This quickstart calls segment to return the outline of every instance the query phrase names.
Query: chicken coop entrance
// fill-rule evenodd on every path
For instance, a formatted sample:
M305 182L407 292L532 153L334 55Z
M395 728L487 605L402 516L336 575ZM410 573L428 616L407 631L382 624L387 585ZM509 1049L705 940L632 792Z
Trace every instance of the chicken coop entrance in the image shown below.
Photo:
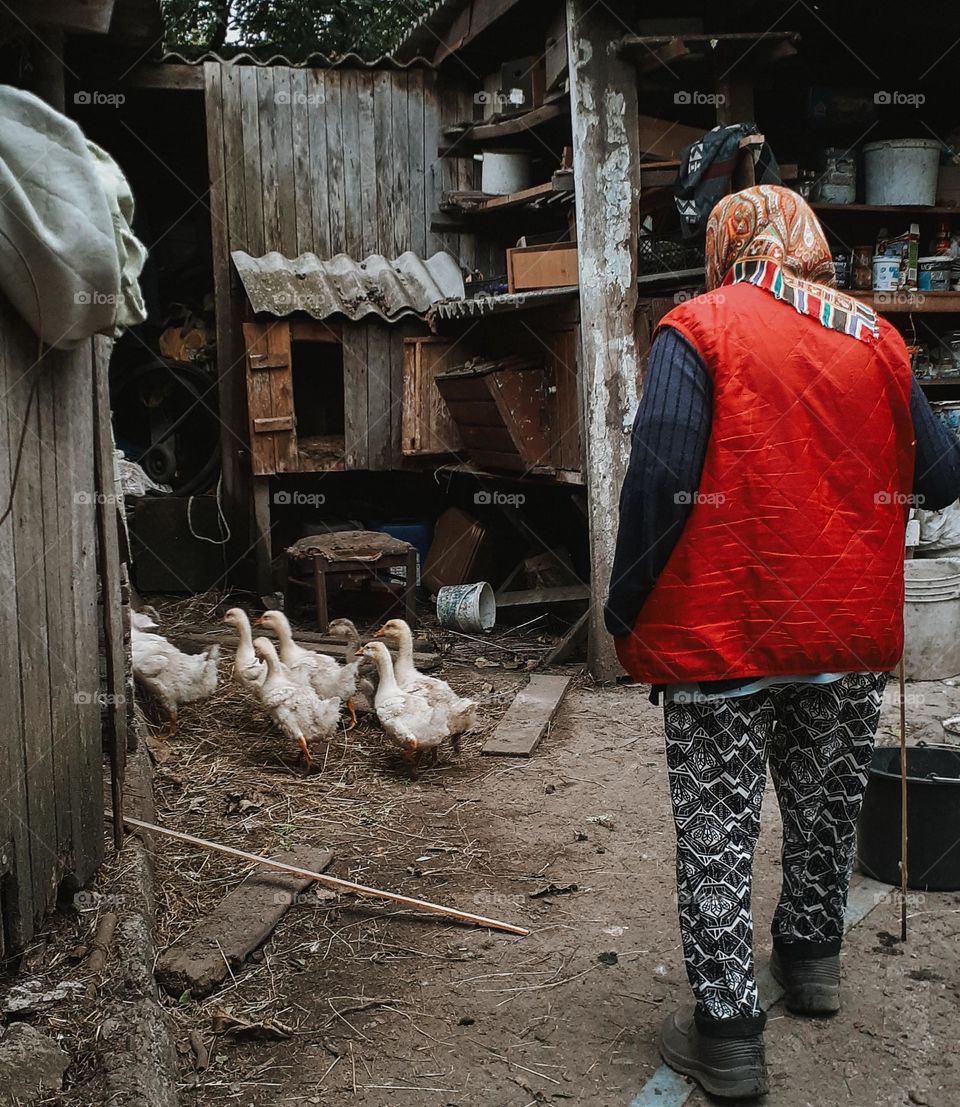
M282 319L244 324L247 370L247 393L254 474L325 472L344 469L345 427L344 351L340 329L314 320Z
M343 346L338 342L318 342L310 340L292 340L291 357L294 411L301 472L328 459L342 461L345 447L344 362Z

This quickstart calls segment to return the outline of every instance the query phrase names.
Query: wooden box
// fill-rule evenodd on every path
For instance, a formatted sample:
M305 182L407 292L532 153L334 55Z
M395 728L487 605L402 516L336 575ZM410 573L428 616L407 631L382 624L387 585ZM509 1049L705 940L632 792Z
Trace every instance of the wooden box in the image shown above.
M552 244L508 249L506 253L508 285L509 292L572 286L578 285L578 252L576 243L556 243Z
M474 462L482 467L523 473L551 463L551 442L548 436L548 386L543 365L529 359L506 358L492 361L471 363L456 370L438 375L436 383L460 429L462 441Z

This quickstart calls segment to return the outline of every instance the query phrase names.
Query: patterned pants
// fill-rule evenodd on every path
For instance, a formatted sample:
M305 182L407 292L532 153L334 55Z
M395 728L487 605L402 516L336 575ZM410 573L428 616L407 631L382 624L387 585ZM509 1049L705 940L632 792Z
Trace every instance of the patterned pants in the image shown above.
M824 957L839 952L847 894L855 850L855 830L867 777L886 674L853 673L829 684L786 684L734 699L665 704L666 753L677 838L678 911L687 972L697 1003L697 1021L707 1030L718 1018L731 1033L756 1032L764 1025L753 968L751 897L752 859L758 838L768 756L783 821L782 892L773 923L774 942L782 956Z

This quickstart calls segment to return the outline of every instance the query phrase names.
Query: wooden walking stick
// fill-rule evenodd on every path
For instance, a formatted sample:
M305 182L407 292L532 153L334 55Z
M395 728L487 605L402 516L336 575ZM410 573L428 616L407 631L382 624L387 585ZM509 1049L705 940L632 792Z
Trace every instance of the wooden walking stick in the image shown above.
M205 849L219 852L280 871L287 872L313 880L335 890L366 897L383 899L422 911L428 912L477 926L481 926L520 936L527 936L531 931L522 927L422 900L373 888L330 876L263 856L166 828L125 815L122 820L128 825L193 845ZM113 818L112 812L105 811L106 817Z
M901 886L901 942L907 941L907 917L908 843L907 820L907 781L908 777L906 735L905 676L904 658L901 656L898 669L899 681L900 737L901 799L901 851L900 864Z

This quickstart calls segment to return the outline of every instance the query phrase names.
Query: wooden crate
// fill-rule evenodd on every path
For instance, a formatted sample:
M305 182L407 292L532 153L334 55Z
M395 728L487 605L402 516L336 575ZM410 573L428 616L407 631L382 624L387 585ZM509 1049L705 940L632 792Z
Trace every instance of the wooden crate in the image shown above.
M552 244L508 249L506 253L508 286L510 292L572 286L578 285L578 252L576 243L556 243Z
M458 356L462 360L463 355L456 341L437 336L404 338L402 424L402 452L404 456L427 456L453 453L461 449L463 444L458 427L435 383L436 374L448 371L454 367Z
M551 443L548 431L549 411L548 407L549 387L543 366L526 359L510 358L480 364L436 376L436 383L459 427L462 441L472 460L479 466L516 472L524 472L551 464Z

